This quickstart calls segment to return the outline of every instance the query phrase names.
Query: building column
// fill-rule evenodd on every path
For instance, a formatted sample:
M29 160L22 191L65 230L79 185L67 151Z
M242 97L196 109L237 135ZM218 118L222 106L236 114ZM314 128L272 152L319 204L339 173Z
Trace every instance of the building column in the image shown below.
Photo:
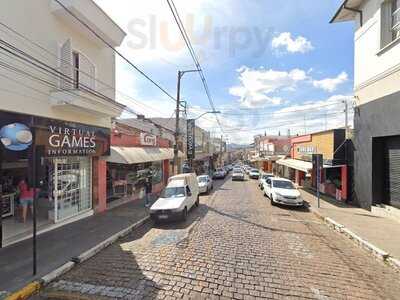
M93 158L92 182L93 190L93 206L96 212L97 213L104 212L107 208L107 162L97 157Z

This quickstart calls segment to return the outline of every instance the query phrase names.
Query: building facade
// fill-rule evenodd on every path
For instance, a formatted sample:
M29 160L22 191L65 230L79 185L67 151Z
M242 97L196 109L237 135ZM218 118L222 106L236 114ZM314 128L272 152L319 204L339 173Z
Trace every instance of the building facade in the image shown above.
M347 158L347 144L345 134L345 129L335 129L326 131L314 133L307 135L292 137L291 144L290 158L282 159L277 161L278 166L276 171L278 175L289 179L302 186L313 188L317 188L317 169L313 161L313 154L321 154L323 158L323 163L320 175L321 180L319 188L321 192L341 200L347 200L349 195L349 182Z
M400 70L400 0L383 1L379 0L348 0L343 3L333 18L331 22L355 21L354 42L355 51L354 80L354 90L356 105L354 117L354 136L355 160L354 164L355 194L360 205L369 210L373 204L385 204L400 208L400 125L398 118L400 111L400 86L399 82Z
M21 218L21 207L17 194L19 183L24 180L31 186L38 187L37 213L38 232L93 214L97 210L103 182L98 175L103 166L101 157L110 155L111 121L122 113L124 106L115 102L115 58L114 51L96 38L94 34L54 1L44 0L32 1L6 0L0 2L0 9L8 13L3 15L0 35L2 46L0 53L0 133L1 137L0 150L0 159L2 214L3 245L11 243L23 238L32 232L32 219L29 215L24 224L13 221ZM75 12L79 19L92 25L93 31L104 38L109 44L115 47L121 44L125 34L93 1L69 1L66 5L68 9ZM27 18L26 11L30 12Z

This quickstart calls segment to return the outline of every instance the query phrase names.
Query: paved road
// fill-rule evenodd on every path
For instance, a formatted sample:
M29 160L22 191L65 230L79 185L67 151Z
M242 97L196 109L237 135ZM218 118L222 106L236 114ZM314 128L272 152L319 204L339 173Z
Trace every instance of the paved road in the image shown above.
M329 229L305 209L289 209L271 206L268 200L260 192L255 181L231 182L228 178L213 195L202 197L200 207L193 210L187 222L160 226L156 228L149 224L104 250L93 258L70 271L42 293L39 298L46 299L242 299L400 299L400 275L337 233Z

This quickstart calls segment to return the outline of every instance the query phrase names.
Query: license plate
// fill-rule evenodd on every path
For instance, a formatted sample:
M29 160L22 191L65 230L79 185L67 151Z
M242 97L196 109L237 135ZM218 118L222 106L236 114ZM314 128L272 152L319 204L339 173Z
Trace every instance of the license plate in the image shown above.
M158 218L161 219L166 219L169 217L166 215L159 215Z

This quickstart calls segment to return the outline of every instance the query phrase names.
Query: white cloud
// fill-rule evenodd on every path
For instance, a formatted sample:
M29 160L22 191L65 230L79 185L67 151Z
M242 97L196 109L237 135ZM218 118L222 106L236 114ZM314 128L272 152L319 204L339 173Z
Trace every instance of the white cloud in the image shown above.
M337 77L333 78L328 78L320 80L314 80L313 83L314 87L322 89L329 92L334 92L337 88L340 85L344 83L348 80L348 74L345 72L341 72Z
M248 68L244 66L237 70L239 73L239 80L241 84L238 86L233 86L228 90L231 95L239 97L239 101L241 106L250 108L263 107L269 104L278 105L283 103L283 99L272 94L280 90L294 90L297 84L308 79L306 72L299 69L294 69L290 71L280 71L269 69L270 70Z
M303 36L299 36L294 39L291 34L290 32L286 32L282 33L278 36L273 38L272 43L272 48L275 49L280 49L284 48L287 52L292 53L305 53L310 51L314 49L314 48L311 42L304 37Z

